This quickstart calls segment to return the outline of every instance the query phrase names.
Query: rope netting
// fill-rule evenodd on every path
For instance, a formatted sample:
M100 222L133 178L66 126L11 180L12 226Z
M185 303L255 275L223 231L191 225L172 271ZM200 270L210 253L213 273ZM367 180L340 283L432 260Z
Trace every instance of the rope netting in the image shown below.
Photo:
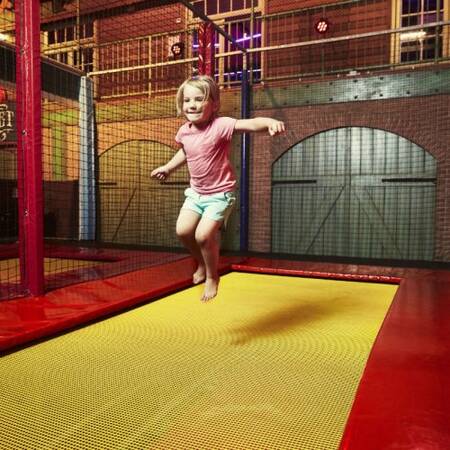
M41 113L38 124L42 189L41 220L44 240L41 265L45 273L45 288L121 273L186 255L174 232L175 223L190 177L184 166L163 183L150 179L150 172L171 158L178 147L173 138L184 119L177 116L174 99L177 88L189 75L210 72L221 87L221 115L237 117L268 116L285 121L287 133L274 139L264 134L233 138L233 162L240 177L239 204L222 236L223 250L258 252L300 258L340 258L394 261L399 264L450 261L450 247L447 180L449 121L449 9L445 1L348 0L330 4L318 0L298 9L297 3L274 0L186 1L40 1L36 29L39 36ZM26 41L38 38L27 35L27 11L34 2L3 2L0 17L0 83L1 297L9 297L29 292L27 271L35 265L22 242L27 239L28 207L30 176L18 155L27 160L27 133L17 129L17 114L28 114L22 85L16 84L16 55Z

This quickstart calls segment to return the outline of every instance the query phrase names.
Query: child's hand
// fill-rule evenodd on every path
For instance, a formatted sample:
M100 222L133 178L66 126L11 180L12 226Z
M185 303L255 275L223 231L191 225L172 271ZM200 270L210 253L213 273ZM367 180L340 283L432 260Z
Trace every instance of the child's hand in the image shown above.
M166 166L160 166L152 171L150 176L159 180L163 181L167 179L170 173Z
M276 120L273 120L269 126L268 129L270 136L274 136L284 132L285 131L285 127L284 122Z

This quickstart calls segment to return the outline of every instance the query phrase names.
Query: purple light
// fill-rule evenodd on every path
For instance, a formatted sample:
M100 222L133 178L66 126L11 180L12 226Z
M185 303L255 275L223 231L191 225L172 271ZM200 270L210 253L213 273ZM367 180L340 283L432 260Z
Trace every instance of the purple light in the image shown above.
M223 75L237 75L242 74L242 71L238 71L234 72L235 71L231 72L224 72ZM261 72L261 69L253 69L252 72Z
M249 40L253 39L252 38L252 36L247 36L249 37L244 37L237 39L236 38L236 42L241 42ZM254 33L253 38L257 38L262 36L262 34L260 33L256 34L255 35Z
M251 36L243 37L235 40L235 42L241 42L251 40L252 38L254 39L261 37L263 35L260 33L256 34L254 34L253 37ZM194 48L198 48L201 46L198 44L193 44L192 47ZM215 43L215 47L220 47L220 45L219 43Z

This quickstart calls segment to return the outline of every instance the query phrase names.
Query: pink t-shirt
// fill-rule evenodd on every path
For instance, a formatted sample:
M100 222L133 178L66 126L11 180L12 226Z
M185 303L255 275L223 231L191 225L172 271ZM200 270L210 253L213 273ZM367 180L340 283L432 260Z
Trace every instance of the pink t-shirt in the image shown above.
M204 128L200 129L191 123L187 122L181 126L175 138L176 142L182 145L186 155L188 168L190 175L190 184L192 189L199 194L204 195L209 195L222 192L228 192L233 191L236 184L236 178L233 169L229 160L230 148L230 144L236 122L236 119L228 117L216 117Z

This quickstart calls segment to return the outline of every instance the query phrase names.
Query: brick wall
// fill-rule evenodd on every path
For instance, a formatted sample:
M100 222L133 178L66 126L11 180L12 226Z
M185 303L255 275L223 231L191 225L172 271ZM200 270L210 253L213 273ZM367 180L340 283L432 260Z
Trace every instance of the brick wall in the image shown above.
M100 20L98 26L98 42L101 43L148 35L156 32L161 33L182 29L184 25L178 21L181 19L184 23L185 11L185 7L180 4L176 4L149 9L124 15L117 17L113 17Z
M389 29L391 25L391 2L384 0L376 0L361 3L330 6L324 9L313 7L324 4L319 1L295 2L285 2L278 0L272 0L267 3L267 13L275 13L286 12L292 9L302 9L294 13L268 19L266 23L266 35L264 45L273 47L279 45L334 38ZM389 50L391 37L386 35L362 39L346 40L317 45L276 50L268 52L265 56L264 73L266 77L277 77L285 75L316 73L345 70L349 70L358 67L368 67L389 64ZM331 23L327 34L320 34L315 31L315 25L323 16Z
M250 249L254 251L269 252L271 237L271 171L273 162L294 145L312 135L331 129L341 127L365 127L381 129L401 136L413 142L433 155L437 161L436 214L436 238L435 259L440 260L450 260L450 95L437 95L432 96L309 106L257 111L257 115L275 117L285 122L287 130L285 135L274 138L264 134L254 135L252 139L250 202Z

